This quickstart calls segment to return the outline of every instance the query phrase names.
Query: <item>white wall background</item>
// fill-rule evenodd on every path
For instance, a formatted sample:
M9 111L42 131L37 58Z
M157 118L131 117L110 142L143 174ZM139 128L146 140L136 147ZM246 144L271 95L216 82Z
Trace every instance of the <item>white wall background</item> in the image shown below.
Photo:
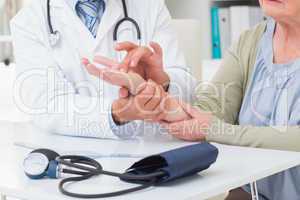
M178 19L197 19L203 28L203 32L201 40L201 45L202 49L200 57L200 59L211 59L211 32L210 11L210 6L211 0L165 0L168 7L173 18Z

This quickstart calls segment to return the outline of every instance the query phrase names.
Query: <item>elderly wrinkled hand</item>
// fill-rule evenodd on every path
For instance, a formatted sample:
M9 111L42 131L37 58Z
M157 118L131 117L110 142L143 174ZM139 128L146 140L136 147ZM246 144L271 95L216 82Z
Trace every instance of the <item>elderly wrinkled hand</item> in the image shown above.
M205 140L207 130L210 128L212 120L212 114L210 113L205 113L203 112L199 109L187 104L183 102L180 102L180 106L189 117L190 119L179 121L181 122L177 122L169 123L163 122L161 123L163 127L167 129L167 131L175 137L183 140L195 142L196 141L201 141Z

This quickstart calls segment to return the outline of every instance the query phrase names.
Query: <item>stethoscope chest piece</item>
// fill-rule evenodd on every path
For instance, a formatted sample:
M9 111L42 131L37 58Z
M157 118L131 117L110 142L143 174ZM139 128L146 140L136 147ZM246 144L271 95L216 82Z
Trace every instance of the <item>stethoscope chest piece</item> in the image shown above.
M57 46L60 40L60 35L59 31L54 31L56 32L50 33L49 41L51 46L52 47L53 47Z

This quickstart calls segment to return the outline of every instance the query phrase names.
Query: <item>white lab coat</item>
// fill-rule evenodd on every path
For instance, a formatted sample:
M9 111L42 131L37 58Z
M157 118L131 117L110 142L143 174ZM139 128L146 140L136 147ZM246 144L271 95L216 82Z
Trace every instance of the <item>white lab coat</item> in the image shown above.
M76 136L103 138L114 138L115 134L111 129L109 116L112 102L118 98L118 88L107 84L100 80L89 75L81 64L81 58L86 57L90 58L97 54L112 58L118 58L113 47L113 30L116 22L123 17L122 5L120 0L107 0L106 9L101 21L96 39L92 37L89 31L64 0L51 0L51 17L54 29L60 31L61 39L57 47L52 48L49 42L49 33L46 15L46 1L40 0L34 0L30 4L23 8L11 22L14 50L17 66L17 77L15 85L15 101L21 110L32 115L34 124L53 133ZM127 0L129 15L138 22L142 32L142 44L146 45L151 41L155 41L162 45L164 52L164 65L171 80L170 93L182 97L187 101L191 100L195 81L187 71L183 55L179 50L178 43L170 24L171 19L163 0ZM122 26L119 36L120 41L137 41L131 25L126 24ZM134 131L143 134L145 130L142 125ZM152 128L146 130L158 130Z

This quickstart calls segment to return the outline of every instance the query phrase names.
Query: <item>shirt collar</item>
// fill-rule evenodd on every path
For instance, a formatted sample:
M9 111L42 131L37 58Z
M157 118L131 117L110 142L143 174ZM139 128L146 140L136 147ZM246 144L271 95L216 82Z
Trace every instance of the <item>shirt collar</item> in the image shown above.
M76 11L76 4L77 4L79 0L65 0L66 2L73 11ZM109 0L104 0L104 1L107 5L107 1Z
M300 69L300 59L297 59L287 63L281 64L276 64L273 62L274 58L274 49L273 42L274 34L276 27L276 22L274 19L270 18L267 23L267 28L261 40L260 50L262 54L264 61L265 64L269 72L273 73L276 76L284 76L292 74Z

